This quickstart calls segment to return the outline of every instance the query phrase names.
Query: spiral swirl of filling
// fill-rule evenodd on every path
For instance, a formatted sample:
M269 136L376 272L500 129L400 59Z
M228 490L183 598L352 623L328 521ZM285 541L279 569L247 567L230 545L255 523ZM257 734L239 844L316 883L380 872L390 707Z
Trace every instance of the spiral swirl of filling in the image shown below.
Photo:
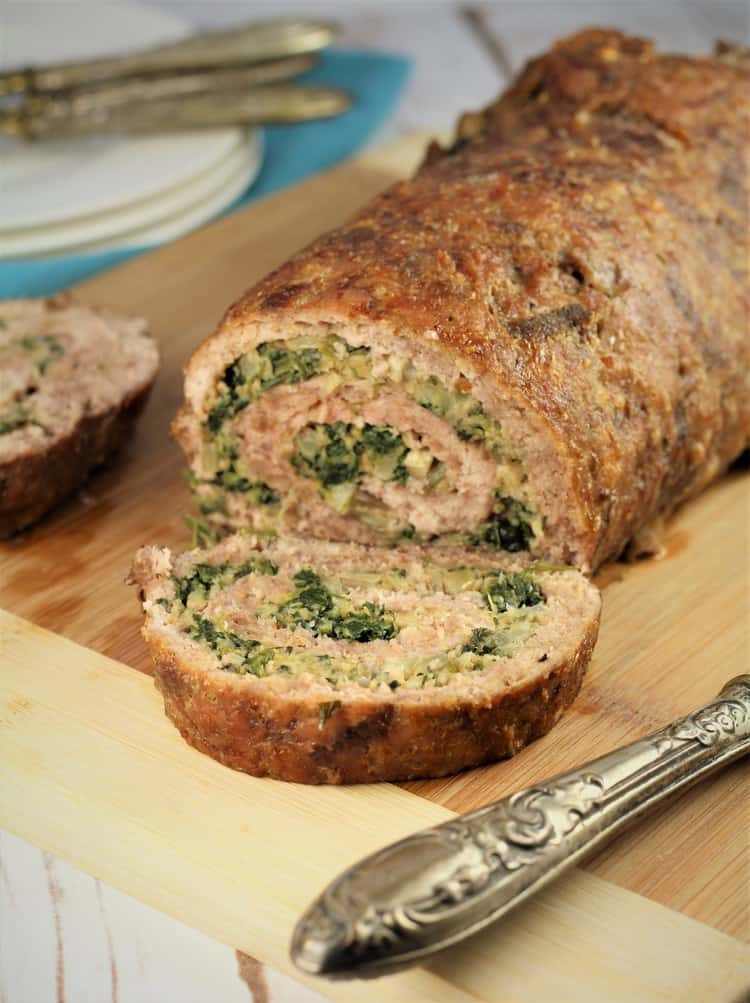
M543 519L535 509L521 459L510 452L499 424L473 395L455 387L448 389L433 375L422 373L406 358L374 352L368 346L354 346L335 334L306 334L290 339L263 342L231 363L224 372L202 428L202 446L190 476L207 527L222 531L248 525L257 530L289 529L316 537L366 543L392 543L408 539L488 547L513 552L529 550L542 532Z
M336 687L351 683L371 689L428 688L446 685L456 673L477 672L513 655L535 632L547 614L545 595L532 571L504 571L480 565L464 566L427 561L399 568L399 554L394 551L391 559L360 554L350 562L303 564L299 559L280 564L267 556L233 560L219 554L186 555L156 600L171 621L187 638L209 650L221 670L258 677L311 675Z

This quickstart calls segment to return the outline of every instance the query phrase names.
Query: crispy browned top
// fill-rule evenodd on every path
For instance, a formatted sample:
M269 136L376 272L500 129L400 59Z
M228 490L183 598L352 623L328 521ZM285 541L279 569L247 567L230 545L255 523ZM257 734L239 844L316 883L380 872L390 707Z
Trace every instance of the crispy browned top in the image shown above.
M748 59L735 49L705 60L656 54L649 42L594 29L565 40L527 67L509 91L482 114L464 117L455 146L443 152L434 146L414 179L393 186L344 227L320 239L249 292L227 315L232 326L259 312L291 316L312 309L329 309L345 320L378 319L417 338L433 330L448 349L467 359L543 415L575 474L577 499L590 529L588 552L592 565L619 551L638 528L694 492L728 465L749 441L750 418L747 253L748 165L742 161L750 139Z

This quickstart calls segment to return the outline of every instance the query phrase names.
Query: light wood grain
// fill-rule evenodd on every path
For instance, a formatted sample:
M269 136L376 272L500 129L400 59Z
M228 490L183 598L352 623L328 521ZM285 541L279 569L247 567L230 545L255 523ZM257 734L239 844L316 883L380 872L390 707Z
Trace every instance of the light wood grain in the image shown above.
M5 831L0 831L0 998L6 1003L187 1003L264 1003L262 982L245 959L242 978L235 950L102 882L58 858ZM326 1003L326 998L282 974L268 972L272 1003ZM253 982L259 989L254 996L249 992Z
M750 640L747 610L748 582L748 513L750 509L750 477L737 471L683 509L671 522L665 540L667 553L664 559L609 566L598 576L604 590L602 629L593 660L576 703L553 731L511 760L445 780L411 783L406 787L458 811L465 811L574 766L650 732L715 695L726 680L750 668ZM720 775L658 810L586 866L598 874L745 939L750 935L750 854L748 846L748 763L740 761Z
M146 415L130 448L113 468L93 479L83 499L69 504L22 539L0 546L0 606L146 672L150 664L138 631L140 618L135 596L125 583L133 551L145 541L181 547L188 542L181 515L190 505L180 473L183 458L168 437L168 423L181 398L180 366L189 351L208 333L226 307L243 289L322 230L338 223L398 175L407 174L418 160L422 139L392 146L246 209L172 245L85 284L80 291L83 300L146 314L163 349L164 366ZM667 559L611 568L602 577L605 599L601 639L579 700L553 732L511 761L446 780L408 785L409 790L458 811L472 808L642 735L714 695L725 678L747 668L748 473L735 472L683 510L668 529ZM597 873L736 936L748 936L747 770L739 764L639 826L590 865Z
M159 698L145 675L4 612L0 612L0 754L3 765L0 814L1 825L169 914L276 967L290 972L287 950L293 924L309 901L341 868L386 842L451 817L450 811L389 784L340 788L311 788L248 777L226 769L185 745L162 715ZM485 933L450 951L432 965L370 983L325 983L325 994L344 1001L389 1001L563 1003L701 1000L731 1002L750 978L750 953L731 937L583 872L576 872Z

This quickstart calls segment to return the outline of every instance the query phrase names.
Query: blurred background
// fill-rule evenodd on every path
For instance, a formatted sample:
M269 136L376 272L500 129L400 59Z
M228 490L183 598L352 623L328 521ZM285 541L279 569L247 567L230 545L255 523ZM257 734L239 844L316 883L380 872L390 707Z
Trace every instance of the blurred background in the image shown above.
M52 123L63 134L29 143L0 134L0 296L47 295L138 253L174 239L254 199L274 193L369 147L412 132L448 134L462 111L480 108L491 100L530 57L545 49L553 40L588 25L607 25L652 38L661 48L689 53L707 53L717 38L738 42L748 38L748 5L741 0L634 0L630 2L523 0L489 3L458 3L447 0L280 0L257 3L245 0L0 0L0 71L10 72L29 66L42 69L63 62L113 56L184 39L199 32L236 32L249 22L272 17L336 22L336 34L311 56L314 67L281 83L342 92L349 107L296 124L279 124L268 114L258 121L226 122L209 129L158 129L146 135L121 132L70 137L64 130L71 100L60 90L52 95L59 105L47 114L45 129ZM5 96L0 104L0 132L15 129L25 96Z
M138 253L174 239L254 199L267 196L372 146L412 132L448 134L461 113L487 104L530 57L544 50L555 39L590 25L610 26L654 39L660 48L688 53L708 53L717 38L738 42L748 38L748 4L740 0L635 0L630 2L522 0L488 3L459 3L448 0L280 0L256 3L245 0L0 0L0 72L112 56L184 39L198 32L237 32L249 22L273 17L336 22L338 31L312 55L313 68L280 83L342 92L349 107L296 124L277 124L271 115L252 123L230 121L209 129L157 130L149 134L61 135L29 143L0 134L0 296L47 295ZM12 131L23 97L0 97L0 132ZM44 127L63 122L58 105Z
M341 26L340 45L402 54L412 60L412 74L392 119L389 131L449 129L462 111L483 105L527 59L545 49L554 39L590 25L609 26L654 39L660 47L687 53L708 53L714 39L748 40L749 7L744 0L554 0L498 0L482 3L460 3L453 0L320 0L302 0L259 3L216 0L202 3L191 0L149 0L154 7L180 15L201 28L228 26L249 16L273 16L302 12L336 19Z

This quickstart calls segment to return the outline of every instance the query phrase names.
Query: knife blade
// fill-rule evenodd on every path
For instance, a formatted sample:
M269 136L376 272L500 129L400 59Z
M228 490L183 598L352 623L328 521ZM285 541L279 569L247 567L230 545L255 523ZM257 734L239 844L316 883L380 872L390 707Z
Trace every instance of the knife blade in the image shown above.
M0 130L28 141L69 138L95 134L141 134L271 123L292 123L337 116L351 106L351 99L346 91L332 87L275 84L246 89L216 90L199 93L167 96L144 101L75 104L65 100L29 99L19 109L0 109Z
M225 67L262 62L290 56L317 52L330 44L336 34L336 26L329 22L283 18L253 22L226 30L196 35L183 40L117 56L41 67L21 68L0 74L0 95L45 92L91 85L101 81L138 75L173 73L209 67Z

